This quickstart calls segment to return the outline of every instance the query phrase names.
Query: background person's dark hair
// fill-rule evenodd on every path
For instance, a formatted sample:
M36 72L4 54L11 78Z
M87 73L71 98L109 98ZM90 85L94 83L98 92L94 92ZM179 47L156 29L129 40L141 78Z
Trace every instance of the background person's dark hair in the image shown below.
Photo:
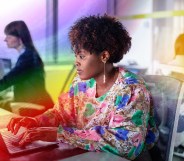
M33 43L30 32L27 26L24 21L20 21L22 20L18 21L14 21L10 23L5 27L4 31L6 35L10 35L15 36L21 39L25 47L32 49L36 51L36 50Z
M131 38L123 25L116 19L107 15L101 16L97 15L99 16L94 16L84 17L78 20L71 28L69 34L69 38L71 42L72 50L73 48L74 52L79 52L82 48L88 51L92 54L94 53L98 55L99 54L104 51L108 51L110 53L110 57L108 61L108 62L112 63L116 63L120 61L123 57L129 50L131 46Z

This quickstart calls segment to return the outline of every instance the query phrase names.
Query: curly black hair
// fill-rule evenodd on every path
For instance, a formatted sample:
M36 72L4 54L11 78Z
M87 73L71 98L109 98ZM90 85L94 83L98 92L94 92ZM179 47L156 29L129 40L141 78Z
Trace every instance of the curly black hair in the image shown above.
M69 37L71 44L71 46L74 51L74 52L78 52L82 49L89 51L92 55L93 53L98 55L102 52L104 51L108 51L110 55L110 57L108 61L110 63L116 63L120 61L123 57L123 55L127 53L129 50L131 46L131 38L122 23L117 20L116 18L112 17L109 16L105 14L104 16L95 15L87 17L83 17L76 21L76 22L71 28L69 33Z

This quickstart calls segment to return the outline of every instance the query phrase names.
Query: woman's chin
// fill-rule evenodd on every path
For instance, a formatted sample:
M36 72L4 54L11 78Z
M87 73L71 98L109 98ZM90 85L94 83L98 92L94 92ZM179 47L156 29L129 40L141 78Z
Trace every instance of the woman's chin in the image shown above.
M79 76L81 80L86 80L91 79L80 75Z

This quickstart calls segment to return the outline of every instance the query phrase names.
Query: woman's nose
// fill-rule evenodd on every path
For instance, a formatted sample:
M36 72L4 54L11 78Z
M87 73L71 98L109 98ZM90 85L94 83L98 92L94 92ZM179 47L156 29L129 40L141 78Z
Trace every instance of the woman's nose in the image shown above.
M75 66L79 66L79 64L76 60L75 62Z
M77 66L77 68L80 64L78 60L77 61L77 57L75 61L75 66Z

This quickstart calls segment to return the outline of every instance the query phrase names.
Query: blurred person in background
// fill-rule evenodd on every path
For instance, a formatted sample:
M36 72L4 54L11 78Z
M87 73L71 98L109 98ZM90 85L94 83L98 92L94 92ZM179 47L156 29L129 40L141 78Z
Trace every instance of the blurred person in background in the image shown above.
M7 43L8 48L12 48L16 49L19 54L18 60L15 65L4 77L0 79L0 91L4 90L11 86L13 86L14 97L12 101L15 102L24 102L31 103L44 106L43 110L32 110L22 108L21 115L29 115L33 116L41 113L45 111L53 106L53 102L51 98L47 92L45 88L45 79L44 66L42 61L34 45L28 28L24 21L14 21L5 26L4 32L6 36L4 41ZM4 104L4 107L2 107L3 103L1 103L0 107L11 111L10 107L9 102Z
M168 65L172 66L170 70L169 75L175 78L176 78L180 79L184 81L184 33L183 33L181 34L177 37L177 38L175 42L175 52L174 59L169 62L168 61Z
M169 62L168 64L173 66L176 67L180 67L179 70L174 70L174 67L170 72L169 76L179 79L183 81L184 81L184 32L177 37L177 38L175 42L175 54L174 59ZM177 132L175 141L175 145L174 154L176 155L184 158L184 104L183 102L180 108L180 114L178 124Z
M184 80L184 35L182 32L176 39L174 45L174 56L172 60L164 64L157 62L155 64L155 74L164 75L172 76L173 77Z
M175 52L174 59L169 62L168 64L171 65L177 66L184 67L184 34L182 34L184 33L180 34L177 38L175 42Z
M184 33L182 33L177 36L177 37L174 44L174 58L166 64L159 64L158 62L157 67L156 74L163 75L165 75L184 81ZM175 146L174 153L176 155L184 158L184 104L183 102L180 108L180 112L177 131L175 142Z

